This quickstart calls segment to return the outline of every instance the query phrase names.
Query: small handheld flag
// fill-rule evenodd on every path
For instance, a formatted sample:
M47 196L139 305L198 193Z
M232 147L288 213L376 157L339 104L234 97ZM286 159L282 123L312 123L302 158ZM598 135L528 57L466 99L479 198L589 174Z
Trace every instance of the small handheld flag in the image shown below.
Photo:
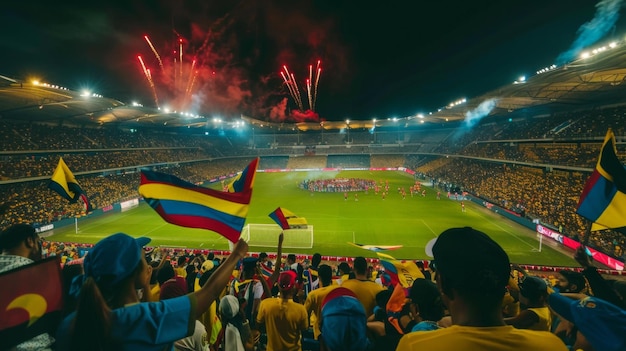
M290 229L303 228L307 228L308 225L306 219L301 217L296 216L294 213L284 208L278 207L276 210L269 214L269 217L273 219L283 230Z
M248 213L254 179L258 163L258 158L251 162L229 187L235 192L225 192L194 185L171 175L150 171L142 171L139 192L150 206L167 222L184 227L199 228L211 230L223 236L233 243L237 242L240 236Z
M615 136L610 128L605 137L596 167L587 182L580 197L576 212L593 223L592 230L597 230L610 228L626 234L626 170L618 158L616 152Z
M384 267L385 271L389 276L391 280L390 285L394 286L399 283L403 288L410 288L415 280L420 278L424 279L424 275L414 261L408 261L404 262L397 260L391 256L381 253L376 253L379 257L381 265Z
M376 252L379 252L389 250L395 250L403 247L403 245L367 245L356 243L349 242L347 243L351 245L359 248Z
M48 185L50 189L56 192L71 203L75 203L80 199L84 204L86 212L88 213L92 211L92 207L88 198L71 171L61 157Z

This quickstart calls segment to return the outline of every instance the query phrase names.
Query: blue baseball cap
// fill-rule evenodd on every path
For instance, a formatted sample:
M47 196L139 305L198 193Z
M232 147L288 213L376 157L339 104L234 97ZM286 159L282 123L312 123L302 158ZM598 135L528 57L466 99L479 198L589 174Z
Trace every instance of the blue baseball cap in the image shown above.
M595 350L612 351L626 351L626 315L626 311L615 305L604 300L595 297L589 296L579 300L572 299L557 293L554 293L549 296L549 305L555 312L570 322L574 323Z
M86 256L83 264L84 266L85 277L93 277L100 284L106 284L111 287L113 287L133 273L142 259L142 248L148 244L152 239L145 237L134 238L124 233L116 233L99 241L89 252Z

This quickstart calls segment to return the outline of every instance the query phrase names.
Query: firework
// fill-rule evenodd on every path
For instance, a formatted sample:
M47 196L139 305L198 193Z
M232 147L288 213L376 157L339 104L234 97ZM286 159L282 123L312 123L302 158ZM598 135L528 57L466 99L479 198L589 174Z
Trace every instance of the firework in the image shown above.
M159 54L155 48L147 35L144 35L144 38L148 44L158 61L161 69L162 70L164 69L163 64L161 58Z
M320 64L321 66L321 60L318 60L317 63L317 70L316 79L315 83L314 88L313 102L311 107L312 111L315 111L315 106L317 98L318 88L319 80L321 73L321 69Z
M143 72L150 87L152 91L156 106L158 107L159 105L158 98L155 87L150 70L146 67L144 62L141 56L139 54L137 57L141 65Z
M315 72L310 64L308 68L309 72L309 77L305 81L306 94L308 99L309 109L314 112L317 98L318 87L321 73L321 60L317 60L317 64ZM280 73L289 91L291 96L298 107L302 112L304 109L301 93L296 79L294 73L290 72L287 66L283 65L283 69Z

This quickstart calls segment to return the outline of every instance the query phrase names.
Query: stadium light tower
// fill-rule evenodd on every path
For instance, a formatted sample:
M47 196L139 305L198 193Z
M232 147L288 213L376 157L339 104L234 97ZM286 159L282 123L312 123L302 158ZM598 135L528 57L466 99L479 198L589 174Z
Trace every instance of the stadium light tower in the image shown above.
M372 129L373 137L373 143L376 143L376 125L377 119L375 118L373 118L373 125Z
M350 141L350 120L348 119L346 119L347 138L347 142L349 145Z

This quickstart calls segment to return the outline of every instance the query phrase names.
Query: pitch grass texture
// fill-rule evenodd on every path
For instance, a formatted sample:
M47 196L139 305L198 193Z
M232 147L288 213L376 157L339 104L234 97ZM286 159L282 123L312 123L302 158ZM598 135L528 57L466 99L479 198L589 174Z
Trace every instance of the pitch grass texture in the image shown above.
M385 252L399 259L430 259L425 252L426 244L447 228L469 226L485 232L501 245L509 255L512 263L563 266L576 266L575 261L571 257L550 247L548 240L544 240L542 251L538 252L539 242L535 232L465 200L466 212L462 212L460 202L448 199L442 190L440 201L436 199L436 189L424 186L426 197L419 195L410 196L409 188L414 182L413 177L403 172L387 171L356 171L316 172L257 173L251 205L246 223L274 223L267 215L279 206L288 209L301 217L305 217L310 225L314 226L314 249L301 249L284 252L307 254L318 252L325 256L376 257L376 253L351 246L347 242L355 242L368 245L404 245L401 249ZM93 243L104 237L117 232L123 232L135 237L146 236L152 238L151 245L158 246L227 250L228 246L226 239L210 231L180 227L168 223L143 202L139 207L125 212L104 215L97 218L78 219L79 232L72 226L56 229L50 240L68 242ZM342 192L332 193L311 192L299 188L298 184L305 179L324 179L329 178L358 178L389 182L389 193L384 200L371 189L367 195L364 191L358 192L358 202L350 192L347 202ZM251 252L260 251L275 252L274 248L260 248L250 247ZM407 192L405 200L397 191L397 187L404 187Z

